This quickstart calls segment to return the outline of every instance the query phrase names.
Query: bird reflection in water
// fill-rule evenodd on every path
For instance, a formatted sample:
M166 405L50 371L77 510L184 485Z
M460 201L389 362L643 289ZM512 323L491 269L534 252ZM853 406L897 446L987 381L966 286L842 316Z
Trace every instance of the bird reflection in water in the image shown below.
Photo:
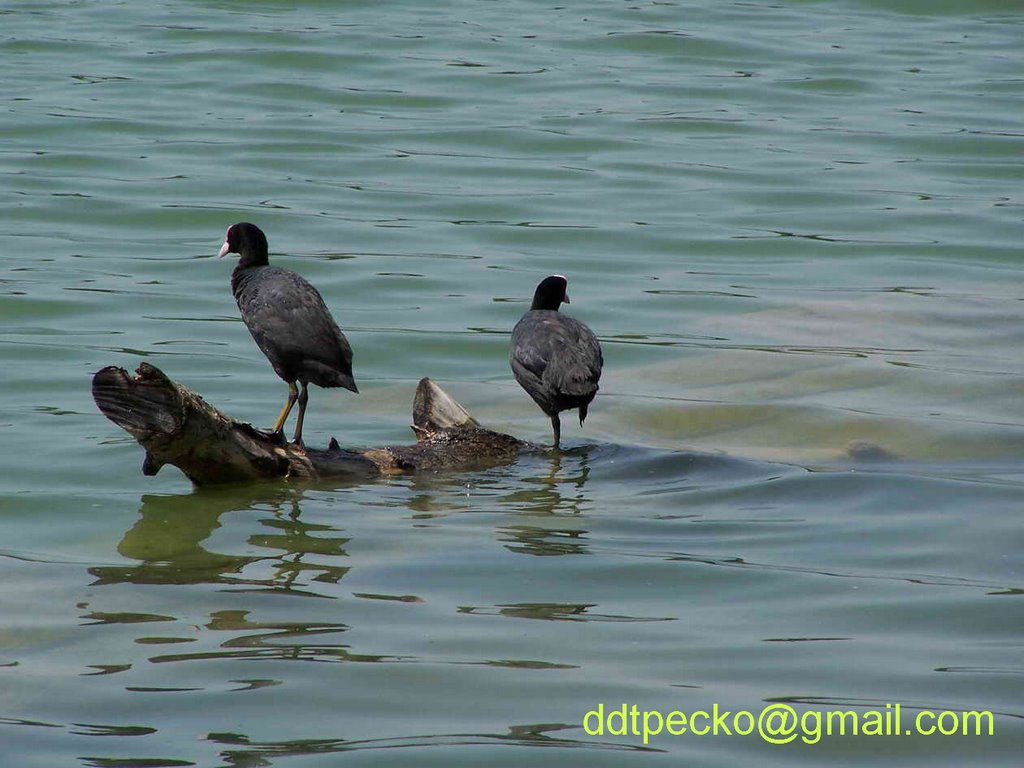
M593 503L584 491L591 471L591 447L581 446L572 449L545 453L544 458L549 464L546 472L531 478L520 477L516 489L504 496L503 500L509 507L531 516L541 516L538 522L529 524L518 522L500 527L502 539L510 551L538 556L572 555L587 554L587 531L576 524L566 525L566 516L575 517L588 511Z
M309 591L309 581L336 583L348 572L348 567L324 562L323 556L344 557L348 537L324 535L338 528L303 522L300 518L301 493L293 489L259 486L208 491L185 496L144 496L139 519L124 535L118 547L119 554L138 562L127 565L96 566L89 569L98 585L124 583L147 584L227 584L258 590ZM249 545L276 552L271 554L235 555L211 551L202 545L221 525L220 518L224 513L267 509L269 514L260 521L273 532L260 532L249 537ZM317 564L307 564L303 559L311 554L318 557ZM270 568L266 576L253 575L262 567Z

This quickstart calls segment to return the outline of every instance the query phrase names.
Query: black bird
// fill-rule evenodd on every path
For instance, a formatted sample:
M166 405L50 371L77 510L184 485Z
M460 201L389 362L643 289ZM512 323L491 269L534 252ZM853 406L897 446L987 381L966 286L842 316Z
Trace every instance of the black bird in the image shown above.
M309 282L295 272L268 265L268 241L263 232L254 224L243 222L229 226L218 257L237 252L241 256L231 276L231 287L242 317L257 345L267 357L275 371L289 386L288 398L272 430L283 439L283 427L294 404L298 400L299 408L293 441L301 445L303 423L308 397L308 383L324 387L342 387L358 393L352 374L352 350L346 338L333 319L320 294ZM301 384L301 393L295 383Z
M566 277L553 275L546 278L537 286L531 307L514 327L511 340L510 363L516 380L551 419L555 448L560 446L560 411L578 408L581 428L587 415L588 406L596 395L603 362L601 347L594 333L582 322L558 312L561 302L569 303Z

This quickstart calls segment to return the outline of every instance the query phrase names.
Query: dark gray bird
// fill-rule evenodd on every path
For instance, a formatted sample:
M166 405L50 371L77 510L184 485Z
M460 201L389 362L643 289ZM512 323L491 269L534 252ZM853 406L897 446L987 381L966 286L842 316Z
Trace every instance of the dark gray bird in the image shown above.
M603 362L601 347L594 333L582 322L558 312L561 302L569 303L566 277L552 274L537 285L531 307L514 327L511 340L510 364L517 381L551 420L555 447L560 444L560 411L578 408L581 428L586 417L589 405L596 395Z
M342 387L358 393L352 374L352 350L346 338L333 319L320 294L311 284L295 272L268 265L268 241L263 232L254 224L243 222L229 227L218 257L237 252L241 256L231 276L231 287L242 317L257 345L267 357L275 371L289 386L288 398L272 430L283 439L283 427L296 401L299 407L293 441L301 445L303 423L308 397L308 383L324 387Z

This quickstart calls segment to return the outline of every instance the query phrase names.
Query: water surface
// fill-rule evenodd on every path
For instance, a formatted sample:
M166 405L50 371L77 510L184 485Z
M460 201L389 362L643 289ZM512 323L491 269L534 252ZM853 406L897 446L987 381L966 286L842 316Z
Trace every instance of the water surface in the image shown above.
M0 729L9 759L21 766L473 765L687 763L706 765L1018 764L1024 738L1022 564L1024 328L1020 288L1024 119L1024 14L1005 2L655 3L552 6L517 2L367 3L9 4L0 10L0 57L10 75L0 92L0 318L0 430L5 446L0 477ZM228 286L231 261L214 259L226 226L252 219L269 234L273 260L317 284L353 344L360 393L312 391L306 442L364 446L406 442L415 381L431 375L487 425L536 442L548 439L549 423L513 381L506 362L508 334L544 274L569 275L572 313L597 331L607 358L601 390L584 430L565 418L565 454L533 454L489 472L394 478L354 486L275 484L197 492L172 467L144 478L141 449L94 409L88 380L99 367L151 362L237 418L271 424L286 392L241 325ZM774 747L755 737L588 735L581 726L587 710L626 702L666 712L790 703L797 710L992 710L992 737L838 737Z

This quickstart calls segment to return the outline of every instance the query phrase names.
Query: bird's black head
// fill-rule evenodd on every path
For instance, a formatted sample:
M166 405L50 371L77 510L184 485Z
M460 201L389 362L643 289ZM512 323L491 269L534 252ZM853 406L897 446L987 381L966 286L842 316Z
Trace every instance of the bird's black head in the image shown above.
M230 226L226 233L224 242L217 256L222 257L229 253L236 253L240 255L239 266L243 267L268 265L268 243L265 235L256 225L246 222L241 222Z
M567 279L561 275L551 275L540 282L536 289L530 310L552 310L557 311L561 303L570 303L567 293Z

